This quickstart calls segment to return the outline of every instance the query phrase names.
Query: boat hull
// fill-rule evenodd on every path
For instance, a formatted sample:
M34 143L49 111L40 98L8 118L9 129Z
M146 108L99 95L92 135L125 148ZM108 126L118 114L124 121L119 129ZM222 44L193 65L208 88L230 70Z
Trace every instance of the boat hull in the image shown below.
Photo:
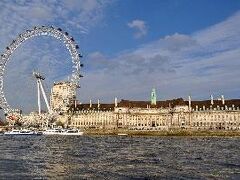
M43 132L43 135L65 135L69 136L74 135L75 136L79 136L83 135L83 132L73 133L67 133L61 132L63 133L49 132Z
M74 131L72 130L53 130L55 129L51 130L52 129L44 131L43 130L43 135L63 135L70 136L68 135L72 136L70 135L74 136L72 135L76 136L80 136L83 135L83 132L81 131L76 130L78 131L75 130Z
M10 136L17 135L24 136L29 135L34 136L43 135L40 133L11 133L5 132L4 135Z

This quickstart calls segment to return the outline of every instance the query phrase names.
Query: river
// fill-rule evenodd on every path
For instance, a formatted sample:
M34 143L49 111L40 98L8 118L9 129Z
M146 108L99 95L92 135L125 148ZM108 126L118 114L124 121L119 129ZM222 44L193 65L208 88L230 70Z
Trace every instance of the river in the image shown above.
M17 136L0 136L0 179L240 179L240 137L230 137L136 137L114 136Z

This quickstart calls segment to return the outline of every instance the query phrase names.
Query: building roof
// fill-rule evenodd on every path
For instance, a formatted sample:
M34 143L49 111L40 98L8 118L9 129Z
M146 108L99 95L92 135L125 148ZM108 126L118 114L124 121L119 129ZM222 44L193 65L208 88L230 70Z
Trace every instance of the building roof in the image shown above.
M98 104L92 104L91 108L90 109L90 104L77 104L75 108L75 105L73 105L72 104L71 109L76 110L97 110L98 108ZM107 110L105 111L110 110L114 110L115 105L113 104L100 104L100 105L99 109L102 110Z
M157 105L151 105L151 102L149 101L137 101L125 100L121 100L118 105L120 107L128 107L132 108L133 107L146 108L148 106L155 108L159 108L163 107L161 108L173 107L179 105L187 105L185 101L181 98L179 98L177 99L161 101L157 101L156 104Z
M198 107L199 108L203 108L201 107L205 106L205 108L210 108L212 106L212 109L213 108L225 106L230 107L234 106L235 107L240 107L240 99L232 99L228 100L225 100L224 105L221 100L213 100L213 105L212 105L211 104L211 100L196 101L192 101L191 103L191 107L195 109L197 105Z
M151 105L151 102L149 101L143 101L123 100L123 99L118 103L118 107L139 108L147 108L147 106L151 108L166 108L170 107L172 108L176 106L188 106L188 101L186 101L182 98L179 98L175 99L162 101L158 101L157 100L156 105ZM212 105L211 104L211 100L207 100L191 101L191 106L194 110L198 105L198 108L203 108L205 105L205 108L211 108L209 107L215 108L219 106L220 107L225 106L230 107L234 106L235 107L240 107L240 99L232 99L228 100L225 100L224 106L221 100L216 100L212 101L215 103ZM77 106L72 105L71 108L75 110L89 110L93 109L97 110L98 108L98 104L92 104L92 106L90 109L90 104L77 104ZM115 106L115 104L114 103L106 104L101 104L100 102L100 110L113 110Z

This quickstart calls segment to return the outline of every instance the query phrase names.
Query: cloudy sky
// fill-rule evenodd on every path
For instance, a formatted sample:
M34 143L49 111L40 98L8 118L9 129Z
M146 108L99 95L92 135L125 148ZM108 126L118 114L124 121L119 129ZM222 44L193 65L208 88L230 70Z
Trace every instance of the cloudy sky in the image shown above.
M3 53L5 47L22 32L36 25L51 25L62 28L75 38L84 56L82 62L86 66L81 70L84 77L81 81L81 88L78 92L78 99L82 102L87 102L91 99L96 102L98 98L102 102L112 102L115 96L120 99L149 100L151 88L156 88L158 100L170 99L180 97L186 98L190 93L194 99L208 99L211 93L216 98L222 94L227 98L240 98L240 1L230 0L180 0L169 0L165 1L155 0L134 0L128 1L112 0L70 0L66 1L56 0L38 0L34 1L16 0L0 0L0 48ZM37 109L36 83L31 74L33 70L38 70L46 76L45 86L48 93L54 81L66 80L71 73L71 58L61 41L48 37L38 37L29 40L20 46L12 55L4 74L4 92L8 101L11 106L22 109L26 112Z

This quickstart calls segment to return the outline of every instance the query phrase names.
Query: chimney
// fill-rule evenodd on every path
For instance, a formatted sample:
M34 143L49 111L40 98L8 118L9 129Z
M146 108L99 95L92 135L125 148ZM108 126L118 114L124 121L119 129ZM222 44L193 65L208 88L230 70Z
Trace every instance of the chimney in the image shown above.
M211 100L211 105L215 104L214 103L213 99L213 95L210 96Z
M77 106L77 100L75 98L74 102L75 110Z
M100 102L99 98L97 102L98 104L98 110L100 107Z
M117 98L116 96L114 102L115 100L115 107L119 106L118 105Z
M224 105L225 103L224 95L221 95L222 104Z
M196 105L196 111L198 111L198 105Z
M228 108L226 104L225 106L225 110L228 110Z
M89 107L92 108L92 100L90 98L90 103Z
M189 111L191 110L191 96L189 94L188 99Z

